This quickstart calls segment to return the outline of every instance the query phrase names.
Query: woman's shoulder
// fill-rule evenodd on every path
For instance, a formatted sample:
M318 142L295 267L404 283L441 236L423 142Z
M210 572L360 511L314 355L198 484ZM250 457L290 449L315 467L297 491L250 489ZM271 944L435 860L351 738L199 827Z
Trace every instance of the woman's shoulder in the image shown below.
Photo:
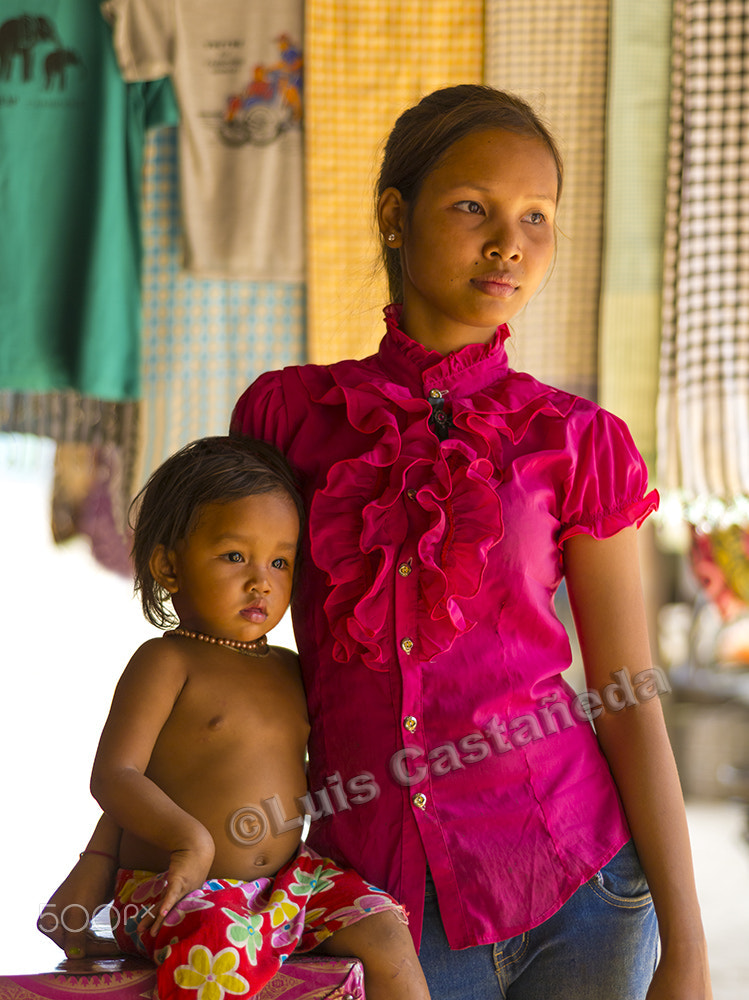
M519 400L532 401L546 404L549 415L556 414L568 423L572 422L577 428L581 429L595 423L606 425L610 424L626 428L625 421L596 401L567 390L542 382L529 373L510 369L504 382L499 387L499 392L512 396Z
M358 390L377 381L378 374L375 356L359 360L347 360L328 365L309 363L266 372L260 375L244 392L235 406L231 422L231 432L272 441L284 451L302 426L318 409L325 410L329 405L342 405L351 393L358 397Z
M340 382L365 383L369 378L378 374L377 354L363 359L346 359L328 364L309 363L290 366L265 372L258 376L245 392L242 398L246 396L256 399L263 397L267 398L280 394L293 393L301 387L312 389L317 386L325 386Z

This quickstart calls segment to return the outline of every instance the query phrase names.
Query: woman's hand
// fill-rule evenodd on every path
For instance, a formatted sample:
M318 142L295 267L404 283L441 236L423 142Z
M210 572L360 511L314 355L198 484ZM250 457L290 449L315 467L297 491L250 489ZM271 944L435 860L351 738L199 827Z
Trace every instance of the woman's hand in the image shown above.
M684 954L678 956L666 949L663 953L647 993L647 1000L712 1000L713 996L710 979L706 945L704 941L697 943Z
M150 927L150 934L156 936L170 910L187 894L202 886L208 876L214 853L213 843L211 839L210 846L206 843L202 845L173 851L171 852L169 868L164 877L164 888L160 897L149 909L138 925L138 931L142 936Z
M107 856L84 853L67 877L50 898L37 921L37 929L55 942L65 953L68 958L81 958L86 956L119 954L116 943L111 938L99 938L90 929L91 920L99 908L112 898L116 865L115 860Z

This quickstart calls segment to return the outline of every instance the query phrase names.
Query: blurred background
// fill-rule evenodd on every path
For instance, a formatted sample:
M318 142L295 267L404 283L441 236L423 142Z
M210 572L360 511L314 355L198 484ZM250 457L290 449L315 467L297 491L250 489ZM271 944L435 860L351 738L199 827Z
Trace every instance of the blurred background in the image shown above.
M0 27L0 184L0 654L4 685L0 749L5 808L0 843L6 866L0 911L0 974L54 966L59 952L33 930L38 911L82 850L98 812L88 793L88 773L115 682L135 646L155 632L144 622L129 581L127 504L151 471L170 453L197 436L225 432L236 396L262 371L308 360L321 363L372 352L380 336L384 283L378 271L370 201L381 143L400 111L437 86L478 81L520 92L546 117L559 137L566 166L557 259L546 288L513 325L510 365L602 404L626 419L663 499L640 535L654 658L672 688L663 700L687 802L718 1000L745 998L749 981L749 725L749 194L749 0L303 0L213 5L177 36L172 25L141 21L148 0L122 4L120 20L105 21L96 0L37 0L32 18L24 0L3 0ZM294 644L286 622L276 641ZM577 658L570 678L582 683Z

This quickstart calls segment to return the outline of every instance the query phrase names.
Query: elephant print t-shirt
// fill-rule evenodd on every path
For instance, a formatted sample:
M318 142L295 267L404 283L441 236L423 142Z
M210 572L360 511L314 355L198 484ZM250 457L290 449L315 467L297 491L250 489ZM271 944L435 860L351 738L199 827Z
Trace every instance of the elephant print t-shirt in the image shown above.
M0 390L40 393L71 389L87 396L120 402L139 396L140 282L140 178L146 127L176 122L178 116L170 80L125 85L117 66L110 31L95 0L2 0L0 7L0 309Z

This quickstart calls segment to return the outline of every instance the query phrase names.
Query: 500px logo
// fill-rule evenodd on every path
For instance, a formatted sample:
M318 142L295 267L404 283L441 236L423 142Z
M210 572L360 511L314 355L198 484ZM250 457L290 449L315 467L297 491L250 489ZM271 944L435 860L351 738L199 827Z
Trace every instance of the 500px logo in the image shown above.
M86 930L97 917L103 913L109 915L110 925L113 929L118 926L121 919L126 923L131 917L140 921L147 915L156 916L150 905L142 907L130 903L123 907L121 913L110 909L108 903L102 904L96 907L93 913L89 913L88 909L81 904L73 903L67 905L61 910L59 915L54 911L56 904L48 903L41 911L37 923L38 930L48 935L52 935L61 927L69 933L78 933Z

